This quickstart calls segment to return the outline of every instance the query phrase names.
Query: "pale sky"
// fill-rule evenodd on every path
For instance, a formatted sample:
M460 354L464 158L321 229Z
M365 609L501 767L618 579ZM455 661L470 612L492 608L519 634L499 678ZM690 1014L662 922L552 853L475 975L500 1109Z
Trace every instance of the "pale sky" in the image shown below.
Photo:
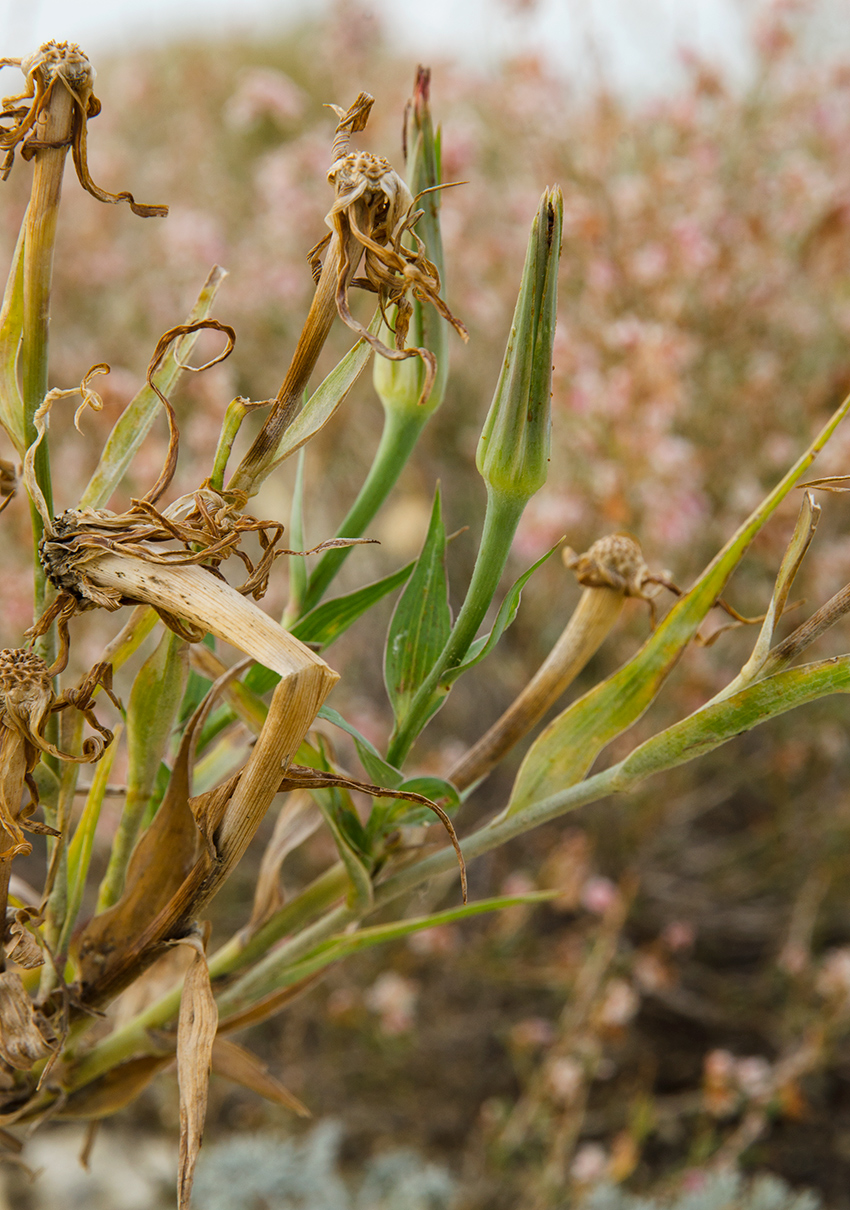
M667 90L678 80L678 51L684 44L725 68L733 78L745 77L750 59L747 35L748 15L761 0L540 0L523 4L515 0L372 0L358 7L374 11L400 49L419 57L446 53L482 66L523 49L541 49L555 67L579 79L601 64L613 83L624 92L638 95ZM0 0L0 30L4 54L25 54L47 39L76 41L89 53L103 53L113 47L124 49L148 41L160 44L172 33L200 32L206 36L225 35L232 30L255 35L284 25L295 16L323 13L331 6L329 0L163 0Z

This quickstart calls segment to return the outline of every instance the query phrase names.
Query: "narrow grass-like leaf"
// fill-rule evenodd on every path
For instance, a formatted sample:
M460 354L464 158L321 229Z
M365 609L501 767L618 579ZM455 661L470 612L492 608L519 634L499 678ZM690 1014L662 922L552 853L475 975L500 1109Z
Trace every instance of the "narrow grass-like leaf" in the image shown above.
M545 563L560 546L560 542L554 546L518 578L506 595L500 607L492 629L487 635L483 636L472 643L465 659L458 665L446 671L442 682L449 684L486 657L493 649L503 634L512 624L516 617L520 603L523 589L536 570Z
M79 508L101 508L105 506L151 428L162 404L153 390L145 385L128 405L114 426L105 444L98 464L80 500ZM182 372L181 364L190 354L200 333L196 331L186 335L172 345L155 377L158 388L167 396L173 388ZM192 324L209 316L217 291L227 272L216 265L210 273L186 322Z
M435 661L447 643L451 629L451 618L448 601L445 561L446 536L441 514L439 487L436 492L429 527L423 547L407 585L397 605L389 627L385 655L385 682L397 723L404 718L411 701L431 670Z
M90 863L96 829L109 778L123 729L123 724L119 724L115 730L113 740L96 766L83 810L67 852L67 902L65 918L59 944L60 953L65 951L80 908Z
M284 432L272 462L264 473L263 478L282 462L296 452L316 435L328 422L342 403L364 369L372 355L372 347L364 340L360 340L331 371L308 400L298 415ZM374 335L380 330L381 316L378 311L367 329Z
M298 453L295 482L292 495L290 519L290 541L293 549L306 550L304 510L304 480L305 452L303 448ZM291 555L288 562L289 578L289 598L282 623L286 628L291 630L291 622L301 613L307 582L307 563L306 556L301 554Z
M645 645L625 666L565 710L543 732L529 750L517 776L507 812L520 812L533 802L547 797L580 780L609 741L633 724L654 699L668 675L722 590L750 543L814 460L850 408L849 395L796 463L733 535L686 595L679 599Z
M380 785L395 789L400 787L404 777L401 771L390 765L382 758L375 747L354 727L333 708L323 706L319 713L320 717L340 728L353 738L363 767L371 778ZM421 792L427 794L427 790Z
M22 460L26 447L24 428L24 407L18 380L18 357L22 334L24 298L23 292L24 244L26 221L21 225L0 314L0 421L14 445L18 455Z
M253 1000L295 983L339 960L359 951L402 938L414 933L438 926L457 922L471 917L520 905L545 902L556 897L559 892L555 890L512 896L500 896L462 905L425 916L396 921L329 938L303 960L287 966L282 956L271 953L256 967L218 997L222 1016L233 1011L246 999Z
M776 580L770 604L751 656L738 675L714 700L721 700L729 697L757 678L767 661L777 624L781 617L795 577L815 534L821 510L815 503L811 493L806 491L792 538L784 554Z
M313 797L320 809L333 838L350 881L350 888L348 898L349 905L359 911L368 911L373 898L373 890L370 873L361 853L351 840L340 822L339 816L344 808L350 814L355 814L348 793L343 790L312 790Z
M850 656L845 655L777 673L744 689L724 700L711 703L642 744L617 766L618 778L622 777L625 788L630 788L656 772L673 768L713 750L736 736L801 705L833 693L850 693Z
M156 649L140 669L131 691L127 716L128 765L126 802L98 898L98 911L102 911L118 901L123 891L127 866L138 835L140 824L168 744L178 708L184 693L188 669L187 643L170 631L166 631Z
M320 648L327 647L338 638L360 617L384 597L406 582L415 564L410 563L387 576L341 597L334 598L316 607L304 616L291 628L291 632L302 641Z
M275 1104L282 1106L302 1117L311 1117L309 1109L282 1084L269 1073L267 1064L263 1063L256 1055L228 1039L218 1036L214 1041L211 1058L213 1072L254 1092Z

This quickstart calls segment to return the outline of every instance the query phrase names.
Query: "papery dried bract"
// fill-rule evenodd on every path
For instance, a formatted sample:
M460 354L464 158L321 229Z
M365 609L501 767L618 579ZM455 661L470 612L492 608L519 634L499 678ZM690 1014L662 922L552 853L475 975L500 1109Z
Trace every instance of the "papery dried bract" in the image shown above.
M187 943L195 945L196 952L184 982L180 1005L177 1039L177 1063L180 1109L180 1145L178 1187L178 1210L185 1210L189 1206L195 1167L202 1140L207 1104L212 1050L218 1022L218 1010L211 988L206 958L199 937Z
M35 1063L50 1056L56 1050L57 1040L46 1020L36 1010L18 974L6 971L0 973L0 1060L12 1068L23 1071L29 1071Z

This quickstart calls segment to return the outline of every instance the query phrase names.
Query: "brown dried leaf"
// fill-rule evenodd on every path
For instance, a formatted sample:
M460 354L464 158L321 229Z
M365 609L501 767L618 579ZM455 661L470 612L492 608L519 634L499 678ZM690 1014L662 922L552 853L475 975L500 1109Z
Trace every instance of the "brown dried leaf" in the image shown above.
M131 1059L113 1068L102 1076L70 1095L64 1104L54 1115L57 1120L99 1120L123 1109L139 1095L159 1071L174 1060L173 1053L162 1055L146 1055Z
M278 627L281 636L290 642L277 646L282 675L271 701L267 721L242 771L214 790L191 799L188 806L206 843L169 900L153 914L140 895L124 917L121 900L107 932L96 918L88 927L81 950L82 1002L93 1007L110 1000L161 954L170 941L183 938L191 921L219 889L245 851L279 789L282 771L289 765L338 675L307 648ZM156 848L154 865L166 865L172 858L167 848Z
M44 956L40 945L36 938L27 928L27 923L31 917L40 918L36 910L28 909L19 909L14 914L14 919L8 931L10 940L7 946L7 957L21 967L25 969L34 969L44 964Z
M180 1145L178 1183L178 1210L188 1210L197 1158L201 1146L207 1105L211 1057L218 1021L218 1010L211 988L207 962L200 939L196 937L185 942L196 947L195 957L185 979L180 1006L177 1040L177 1063L180 1110Z
M225 1018L219 1025L218 1038L225 1033L235 1032L263 1022L278 1013L288 1004L298 998L325 976L326 970L322 969L284 988L280 988L259 1000L249 1007Z
M323 819L320 812L308 794L295 792L291 795L279 813L271 839L264 852L256 884L252 913L246 929L249 935L255 931L275 912L283 906L284 896L279 882L280 870L286 856L305 841L318 827Z
M267 1065L251 1052L228 1039L217 1037L212 1048L212 1069L216 1074L224 1077L303 1117L311 1117L310 1110L269 1072Z
M338 787L359 791L372 797L385 798L394 798L416 803L433 811L445 828L456 854L460 872L463 903L468 901L466 865L454 825L447 813L441 806L423 795L408 791L396 790L356 780L337 774L305 766L290 764L280 782L280 790L300 788L311 789Z
M23 1071L29 1071L36 1062L51 1055L56 1048L57 1042L48 1024L35 1009L18 974L7 971L0 973L0 1058L11 1067Z

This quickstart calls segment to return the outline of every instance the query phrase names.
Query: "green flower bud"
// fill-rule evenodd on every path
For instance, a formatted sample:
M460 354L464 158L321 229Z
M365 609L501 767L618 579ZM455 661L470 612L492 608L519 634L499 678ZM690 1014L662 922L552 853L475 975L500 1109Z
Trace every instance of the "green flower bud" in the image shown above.
M563 217L563 198L559 187L545 191L531 230L520 291L499 382L481 435L476 458L477 466L490 491L526 502L546 481L549 450L552 349L556 324L557 280Z

